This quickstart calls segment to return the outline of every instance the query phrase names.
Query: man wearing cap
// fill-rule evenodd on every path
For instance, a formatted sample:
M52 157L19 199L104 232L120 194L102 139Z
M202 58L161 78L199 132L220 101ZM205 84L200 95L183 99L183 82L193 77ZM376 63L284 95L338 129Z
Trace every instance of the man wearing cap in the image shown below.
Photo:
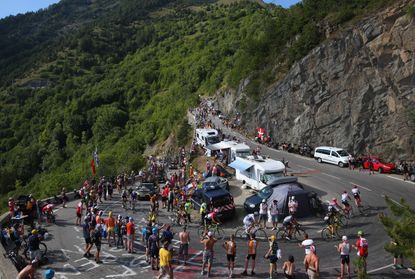
M316 254L315 246L311 244L310 248L310 252L309 254L305 256L304 263L305 269L309 279L315 279L319 278L319 258Z
M269 244L270 244L269 250L267 252L264 256L264 258L269 259L270 263L270 267L269 271L270 279L273 278L273 273L275 272L276 274L277 270L277 262L281 257L281 251L279 248L276 235L272 235L269 240L270 240Z
M37 259L33 259L35 260L30 261L28 265L19 272L16 278L17 279L35 279L35 269L37 266L38 261Z
M215 244L217 240L213 237L213 233L209 231L207 235L209 237L206 239L202 239L200 242L204 245L203 256L203 263L202 268L201 275L205 275L205 269L207 263L208 265L208 274L207 272L208 277L210 276L213 259L213 252L214 244Z
M348 279L350 279L351 278L350 273L350 255L349 257L350 249L350 244L349 244L347 236L343 236L342 238L342 242L337 246L335 246L335 247L340 254L341 262L341 276L337 278L340 279L344 279L344 268L345 264L347 265L347 269Z
M278 202L277 200L273 200L272 204L269 207L269 213L271 217L272 225L272 230L277 230L278 220L278 212L279 214L278 206Z

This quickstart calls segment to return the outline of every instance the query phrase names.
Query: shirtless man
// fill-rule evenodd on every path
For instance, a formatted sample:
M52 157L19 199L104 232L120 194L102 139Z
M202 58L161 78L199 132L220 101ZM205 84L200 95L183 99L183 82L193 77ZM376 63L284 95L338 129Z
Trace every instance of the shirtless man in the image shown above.
M309 279L315 279L319 278L319 258L315 253L315 248L312 244L312 246L310 246L310 250L309 254L305 256L304 263L307 275L309 276Z
M217 240L213 237L213 233L209 231L207 235L209 237L206 239L202 239L200 242L204 245L203 256L203 263L202 268L201 275L205 275L205 271L206 263L208 263L208 272L207 274L209 278L211 270L213 259L213 252L214 244L215 244Z
M186 226L184 226L183 229L183 231L179 233L180 246L179 249L179 258L182 254L183 258L184 265L186 265L186 259L188 255L188 249L190 240L190 236Z

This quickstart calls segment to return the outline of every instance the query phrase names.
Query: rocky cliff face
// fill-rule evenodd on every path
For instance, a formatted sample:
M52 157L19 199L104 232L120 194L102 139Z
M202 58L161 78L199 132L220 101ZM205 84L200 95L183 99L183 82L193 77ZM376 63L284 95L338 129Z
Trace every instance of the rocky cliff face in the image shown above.
M326 43L322 44L293 66L285 78L266 92L255 110L244 114L243 122L248 132L260 126L269 131L275 142L308 143L315 146L324 145L343 147L354 153L377 153L392 159L406 158L414 160L415 150L415 128L409 118L410 110L415 111L415 20L407 15L404 8L408 2L402 1L382 12L363 20L354 27L336 35L336 39L327 39ZM229 104L221 108L228 112L232 111L233 104L243 97L244 83L236 94L224 93L225 99L217 103Z

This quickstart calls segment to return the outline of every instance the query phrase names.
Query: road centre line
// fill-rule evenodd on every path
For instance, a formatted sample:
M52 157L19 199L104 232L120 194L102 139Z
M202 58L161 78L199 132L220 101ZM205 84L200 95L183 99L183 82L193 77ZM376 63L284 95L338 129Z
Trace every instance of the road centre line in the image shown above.
M370 189L366 187L360 185L353 182L350 182L351 185L354 185L360 188L362 188L368 191L372 192L373 190Z
M341 179L335 176L322 172L321 173L325 175L333 178L338 180L342 180Z

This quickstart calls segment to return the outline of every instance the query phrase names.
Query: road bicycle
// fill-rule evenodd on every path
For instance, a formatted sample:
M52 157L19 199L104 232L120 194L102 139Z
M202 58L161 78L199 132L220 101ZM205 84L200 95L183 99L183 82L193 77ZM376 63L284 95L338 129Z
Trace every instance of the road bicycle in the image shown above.
M198 235L202 238L206 236L208 232L212 232L214 237L219 240L223 239L225 236L225 231L221 228L220 224L207 224L200 226L198 229Z
M249 239L249 234L253 234L255 235L256 240L263 241L267 241L268 239L268 237L266 231L257 224L255 224L250 230L248 234L245 228L246 227L239 227L235 232L235 237L241 239Z
M4 258L5 257L9 258L19 272L24 268L27 264L23 257L17 253L13 250L11 250L4 254Z
M327 241L330 240L335 239L339 239L342 237L341 226L341 225L337 223L327 225L325 228L322 229L321 234L322 239Z
M306 232L304 229L302 229L301 225L297 223L298 224L295 224L291 231L291 237L289 234L289 230L284 226L278 228L276 233L277 237L277 239L284 240L293 240L300 241L304 240Z

